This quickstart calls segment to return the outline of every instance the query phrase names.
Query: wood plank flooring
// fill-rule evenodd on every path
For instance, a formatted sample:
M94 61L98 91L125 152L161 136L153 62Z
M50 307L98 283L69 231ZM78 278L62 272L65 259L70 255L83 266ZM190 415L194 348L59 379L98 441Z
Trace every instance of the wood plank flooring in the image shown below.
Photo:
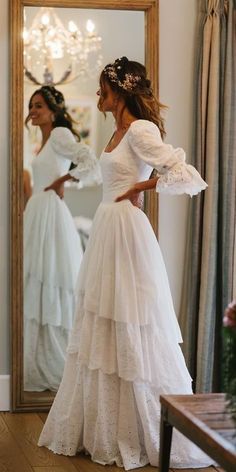
M2 412L0 415L0 472L96 472L118 472L124 470L115 466L102 466L91 461L90 458L82 454L74 457L67 457L56 455L44 448L39 448L37 445L38 438L47 415L46 413L18 413L14 414ZM138 472L154 472L159 469L151 466L147 466L140 469L134 469ZM224 472L219 468L211 467L203 469L197 469L197 472ZM184 469L183 472L194 472L194 469ZM170 469L174 472L180 472L180 469Z

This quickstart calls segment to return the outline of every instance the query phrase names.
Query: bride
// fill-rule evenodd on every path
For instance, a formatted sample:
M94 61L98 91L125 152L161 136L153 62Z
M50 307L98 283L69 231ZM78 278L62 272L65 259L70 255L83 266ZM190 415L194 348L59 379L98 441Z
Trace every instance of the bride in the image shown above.
M160 249L154 233L146 215L131 203L141 191L156 187L157 192L176 194L185 193L193 195L208 187L195 168L186 164L184 151L163 143L164 130L163 121L160 114L161 106L153 96L151 85L143 65L124 57L106 66L101 73L98 106L101 112L113 114L116 121L116 130L101 155L101 163L103 179L103 199L95 216L92 229L79 274L78 297L75 319L67 351L67 358L62 381L39 440L39 446L46 446L57 454L72 455L83 450L90 454L92 460L104 465L115 463L126 470L138 468L147 464L158 466L159 456L160 394L192 394L191 381L179 344L182 338L174 310L165 267ZM187 468L208 466L211 462L200 450L177 432L173 438L170 467ZM148 179L154 167L157 171L157 177Z
M97 170L97 161L90 148L81 142L78 133L74 130L72 120L67 111L62 93L50 86L44 86L34 92L29 102L29 113L26 123L30 120L33 126L39 126L42 134L41 148L32 163L33 175L33 194L28 201L24 214L24 390L29 391L57 390L62 377L65 360L65 355L69 333L72 327L75 305L75 287L83 252L80 239L70 211L62 199L58 196L50 185L53 181L67 172L66 179L77 177L82 180L93 172L100 178ZM73 161L77 166L69 174L68 171ZM58 193L62 197L62 181ZM48 192L44 191L47 186Z

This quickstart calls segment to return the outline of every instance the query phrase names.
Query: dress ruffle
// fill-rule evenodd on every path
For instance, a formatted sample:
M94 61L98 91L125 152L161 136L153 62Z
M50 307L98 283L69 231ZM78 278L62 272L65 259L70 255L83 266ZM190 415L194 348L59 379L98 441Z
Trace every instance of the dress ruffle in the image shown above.
M129 200L125 200L119 203L101 203L98 208L93 222L93 227L80 269L78 283L78 294L83 297L83 309L94 313L98 316L116 321L141 325L149 324L154 322L153 317L158 317L158 313L165 311L165 317L160 315L159 326L169 340L176 342L182 342L181 334L174 310L168 280L164 263L158 243L146 215L139 209L133 206Z
M198 194L200 191L205 190L207 186L206 182L202 179L200 175L193 166L184 164L185 163L179 163L174 166L169 172L160 176L157 182L156 188L156 192L176 195L185 193L191 196Z
M182 340L172 303L166 272L157 241L145 214L126 200L120 203L100 204L97 211L79 275L77 309L67 351L67 360L62 382L39 440L39 446L45 446L59 454L74 455L81 450L87 451L93 460L102 464L116 464L128 470L137 468L149 463L157 467L159 462L160 394L191 393L191 379L178 343ZM177 435L172 448L171 467L201 467L209 465L210 460L185 439Z
M148 325L141 325L121 322L97 316L91 312L85 311L79 306L75 324L71 334L68 349L68 353L77 353L77 365L86 365L89 369L94 370L98 369L107 374L117 374L117 376L127 381L145 381L157 387L161 384L165 390L169 386L169 376L170 368L173 372L172 377L172 386L177 392L180 384L184 388L191 391L191 384L192 380L187 370L181 349L177 343L169 344L166 339L165 333L159 327L152 323ZM157 348L160 354L157 359L156 352ZM171 366L169 363L169 358L171 358Z
M43 289L45 296L45 312L49 311L53 305L57 306L62 301L70 298L70 294L74 293L80 265L83 256L83 252L79 236L72 216L64 202L58 197L54 191L46 191L32 196L27 205L24 216L24 282L27 292L27 301L30 301L30 289L33 304L35 295L39 294L39 290ZM39 321L47 321L47 315L43 313L39 307L41 314ZM50 322L54 324L53 315ZM30 318L36 318L32 314ZM61 317L68 316L68 313ZM36 294L32 289L36 289ZM48 302L48 308L46 302Z
M72 315L75 309L75 288L70 290L63 287L59 287L52 284L42 282L33 276L29 274L25 277L24 284L24 317L28 320L35 320L44 326L48 324L48 325L61 327L68 330L72 330L73 319Z
M77 354L69 354L67 360L62 382L38 443L39 446L44 446L56 453L71 456L80 451L84 450L90 454L93 461L105 465L114 463L118 466L130 470L144 466L149 463L154 466L159 466L159 450L160 412L159 395L165 393L181 393L181 384L175 392L171 385L166 389L151 386L150 384L139 381L129 382L113 374L108 375L100 370L92 370L83 365L77 365ZM178 468L207 467L211 463L210 459L195 446L178 432L174 431L171 451L170 466ZM83 409L77 406L83 404ZM191 393L190 389L185 393Z
M79 236L73 219L65 203L58 197L54 191L40 192L32 196L27 205L24 216L24 390L29 391L57 390L62 377L69 334L73 324L76 296L76 283L83 252Z
M181 334L174 310L165 267L159 246L147 217L141 210L133 206L129 200L114 203L117 197L128 190L136 182L148 179L154 166L162 176L182 163L184 169L188 169L183 150L176 150L162 142L158 128L145 120L138 120L132 123L125 136L111 153L104 152L101 158L104 186L103 202L98 207L80 270L78 284L78 297L75 319L68 346L66 363L62 381L39 440L39 445L47 447L58 454L73 455L82 450L88 452L93 460L101 464L115 464L128 470L141 467L149 463L154 466L159 466L160 394L192 394L191 381L179 344L182 340ZM174 432L171 456L171 467L186 468L209 466L212 462L208 457L179 433ZM184 178L189 183L190 179L187 171Z

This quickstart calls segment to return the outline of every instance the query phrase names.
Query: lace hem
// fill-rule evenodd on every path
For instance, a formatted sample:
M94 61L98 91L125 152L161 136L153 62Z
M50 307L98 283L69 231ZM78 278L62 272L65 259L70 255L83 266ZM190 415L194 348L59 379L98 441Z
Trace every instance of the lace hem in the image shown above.
M148 463L157 467L159 463L159 453L160 407L159 398L160 392L166 389L155 389L144 383L128 382L118 378L117 375L106 375L99 371L91 371L84 367L77 367L75 356L70 356L65 369L62 383L49 414L43 430L39 439L39 446L45 446L56 453L72 456L82 450L88 451L93 461L103 464L111 464L115 461L117 465L129 470L144 466ZM212 462L209 458L179 433L174 430L171 454L171 467L188 468L209 466ZM169 388L171 390L171 375Z

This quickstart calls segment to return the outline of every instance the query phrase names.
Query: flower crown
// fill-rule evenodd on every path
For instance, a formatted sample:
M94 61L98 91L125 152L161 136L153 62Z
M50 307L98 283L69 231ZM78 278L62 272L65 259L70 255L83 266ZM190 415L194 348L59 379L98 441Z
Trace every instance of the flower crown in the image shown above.
M51 102L55 105L63 109L64 107L65 109L65 103L64 98L61 92L57 91L54 87L50 86L43 86L42 85L41 90L43 93L49 100Z
M119 59L118 59L112 64L108 64L103 70L104 74L110 79L110 81L115 83L124 90L129 91L133 90L137 85L141 78L139 75L135 75L131 73L125 73L123 80L122 80L118 77L118 73L122 68L122 63L124 64L123 58ZM128 62L127 58L125 62L125 63Z

